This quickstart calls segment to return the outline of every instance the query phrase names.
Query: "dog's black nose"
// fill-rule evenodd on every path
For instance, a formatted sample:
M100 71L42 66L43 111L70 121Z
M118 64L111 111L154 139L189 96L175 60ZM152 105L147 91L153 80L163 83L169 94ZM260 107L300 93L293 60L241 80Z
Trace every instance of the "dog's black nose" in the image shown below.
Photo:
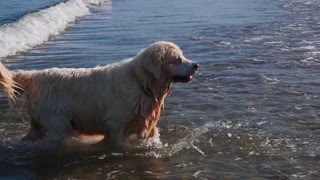
M198 69L200 65L198 63L194 63L193 65L193 69L196 70Z

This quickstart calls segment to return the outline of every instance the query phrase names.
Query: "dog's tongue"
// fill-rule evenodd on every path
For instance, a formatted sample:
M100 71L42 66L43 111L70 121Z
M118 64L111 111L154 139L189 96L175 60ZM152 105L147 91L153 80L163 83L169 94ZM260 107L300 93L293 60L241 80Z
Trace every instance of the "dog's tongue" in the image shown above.
M191 74L189 77L189 81L191 81L193 78Z

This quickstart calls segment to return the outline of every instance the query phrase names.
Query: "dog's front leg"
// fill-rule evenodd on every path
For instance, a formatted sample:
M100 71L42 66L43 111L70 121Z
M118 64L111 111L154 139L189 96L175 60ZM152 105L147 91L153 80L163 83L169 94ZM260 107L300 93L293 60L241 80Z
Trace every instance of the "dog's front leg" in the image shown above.
M158 128L155 126L154 126L150 132L149 136L147 137L150 138L159 137L160 136Z
M154 147L160 147L158 148L162 147L162 143L160 139L160 134L158 129L155 125L150 132L149 137L148 135L147 141L148 145L150 145Z
M32 117L31 116L30 124L31 126L29 132L20 140L25 141L29 141L34 142L40 140L48 135L47 132L47 130L43 128L41 124L35 121L36 120Z

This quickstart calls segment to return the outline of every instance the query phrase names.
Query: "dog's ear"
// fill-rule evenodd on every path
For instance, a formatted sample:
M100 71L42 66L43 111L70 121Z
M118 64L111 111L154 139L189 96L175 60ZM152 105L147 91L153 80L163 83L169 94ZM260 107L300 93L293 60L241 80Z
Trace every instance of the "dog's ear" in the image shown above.
M146 70L154 75L156 79L160 79L161 73L161 69L163 61L164 55L164 53L162 52L160 53L150 53L149 55L144 61L143 65Z

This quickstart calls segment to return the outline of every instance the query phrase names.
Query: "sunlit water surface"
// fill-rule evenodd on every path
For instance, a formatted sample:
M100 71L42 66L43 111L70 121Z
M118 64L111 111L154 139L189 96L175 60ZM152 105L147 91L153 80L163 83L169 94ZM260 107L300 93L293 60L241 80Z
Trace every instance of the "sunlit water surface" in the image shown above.
M70 0L68 6L61 5L59 0L33 1L31 3L9 0L0 3L0 37L13 36L0 43L13 44L24 38L23 42L1 51L2 62L11 69L40 69L52 67L90 67L111 63L133 56L142 48L157 40L168 40L177 43L184 52L185 56L200 63L201 67L193 82L186 84L174 84L166 100L159 124L163 147L149 147L147 143L133 142L120 149L102 146L74 144L55 145L43 142L38 144L24 143L18 141L29 129L28 116L23 107L24 102L22 98L13 110L8 109L6 98L1 93L0 130L0 179L66 179L70 178L89 179L139 179L144 178L185 179L200 178L205 179L222 178L242 179L249 178L317 178L320 174L320 99L320 32L320 3L315 0L245 0L240 3L236 0L194 0L158 1L126 0L107 2L98 1L93 5ZM44 16L35 13L49 8L56 4L60 10L45 11L52 20L46 21ZM21 24L44 23L53 21L57 23L43 25L24 32L26 28ZM17 24L25 15L30 15L29 19ZM28 32L36 32L37 35L27 37ZM68 16L60 22L60 17ZM66 15L60 13L68 11ZM49 31L57 27L56 31ZM77 12L71 9L78 8Z

